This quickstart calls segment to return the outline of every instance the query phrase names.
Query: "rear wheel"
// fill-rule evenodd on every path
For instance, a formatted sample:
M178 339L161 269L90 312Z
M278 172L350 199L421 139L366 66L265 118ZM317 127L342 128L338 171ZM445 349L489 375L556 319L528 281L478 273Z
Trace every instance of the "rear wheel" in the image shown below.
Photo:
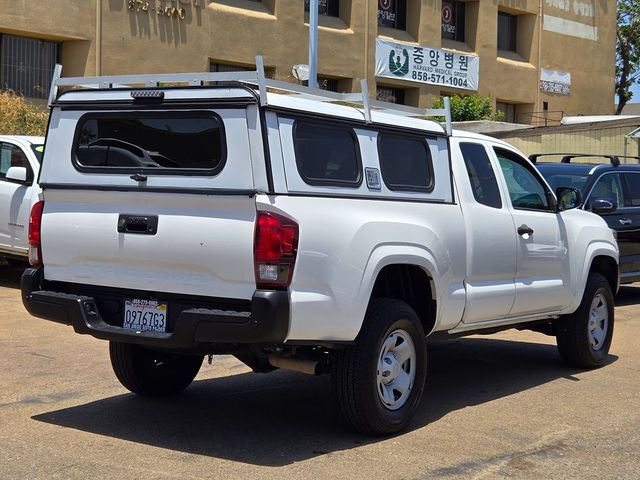
M120 383L131 392L147 396L168 396L178 394L190 385L200 369L204 356L196 355L185 355L163 352L150 349L137 345L110 341L110 357L113 370Z
M356 430L368 434L391 434L403 429L416 411L422 396L426 379L426 340L423 328L414 310L404 302L391 299L374 299L369 307L362 330L355 345L335 352L332 358L332 384L339 411L348 424Z
M614 326L614 303L612 290L606 278L600 274L594 272L589 275L581 303L577 311L558 320L557 332L556 336L559 351L562 357L568 364L580 368L595 368L604 364L610 348Z

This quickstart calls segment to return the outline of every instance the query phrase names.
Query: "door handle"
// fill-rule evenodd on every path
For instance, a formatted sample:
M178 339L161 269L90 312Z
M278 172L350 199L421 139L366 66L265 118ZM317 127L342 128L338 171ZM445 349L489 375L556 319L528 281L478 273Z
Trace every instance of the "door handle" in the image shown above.
M534 232L534 230L529 227L528 226L523 224L519 228L518 226L517 233L520 235L532 235Z
M120 233L130 233L137 234L156 235L158 224L158 216L148 215L150 216L138 215L133 215L121 214L118 219L117 230Z
M630 225L632 224L632 220L628 218L621 218L623 219L619 219L619 223L624 226Z

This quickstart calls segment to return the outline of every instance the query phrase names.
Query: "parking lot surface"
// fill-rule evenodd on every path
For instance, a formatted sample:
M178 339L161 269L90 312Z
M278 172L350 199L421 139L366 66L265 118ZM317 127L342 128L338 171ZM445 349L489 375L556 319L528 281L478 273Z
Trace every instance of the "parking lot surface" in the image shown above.
M106 342L74 334L71 328L30 317L20 302L19 272L0 264L0 479L134 478L139 479L268 478L285 479L578 478L640 479L640 287L623 287L617 299L615 330L609 365L595 371L578 371L561 363L552 337L513 330L495 335L470 337L430 345L427 392L419 410L406 433L390 438L372 438L352 433L342 425L332 406L328 376L312 377L290 372L255 374L231 356L215 357L212 365L205 364L193 385L181 396L163 400L140 398L122 388L111 371Z

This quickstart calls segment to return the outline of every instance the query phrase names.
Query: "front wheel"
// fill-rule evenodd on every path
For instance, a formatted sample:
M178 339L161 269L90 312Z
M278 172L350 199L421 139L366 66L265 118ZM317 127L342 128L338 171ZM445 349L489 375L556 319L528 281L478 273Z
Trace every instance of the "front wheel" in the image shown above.
M404 302L391 299L374 299L369 307L361 332L354 346L335 351L332 357L332 387L339 411L348 424L357 431L368 434L392 434L403 429L416 411L422 397L426 379L427 354L425 332L414 310Z
M593 368L601 366L605 363L611 344L614 326L614 302L612 290L606 278L600 274L594 272L589 275L580 306L573 314L565 316L558 320L556 338L560 354L567 364L580 368Z
M146 348L139 345L110 341L109 348L112 367L115 374L121 384L131 392L146 396L170 396L180 393L190 385L200 369L203 359L203 355L184 355L158 351Z

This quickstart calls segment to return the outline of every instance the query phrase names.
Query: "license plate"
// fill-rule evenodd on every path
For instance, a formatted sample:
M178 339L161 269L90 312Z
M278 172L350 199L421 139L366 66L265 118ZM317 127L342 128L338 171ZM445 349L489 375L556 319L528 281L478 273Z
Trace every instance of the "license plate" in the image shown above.
M167 316L167 303L152 300L138 299L126 299L125 303L123 327L139 331L147 331L166 332Z

